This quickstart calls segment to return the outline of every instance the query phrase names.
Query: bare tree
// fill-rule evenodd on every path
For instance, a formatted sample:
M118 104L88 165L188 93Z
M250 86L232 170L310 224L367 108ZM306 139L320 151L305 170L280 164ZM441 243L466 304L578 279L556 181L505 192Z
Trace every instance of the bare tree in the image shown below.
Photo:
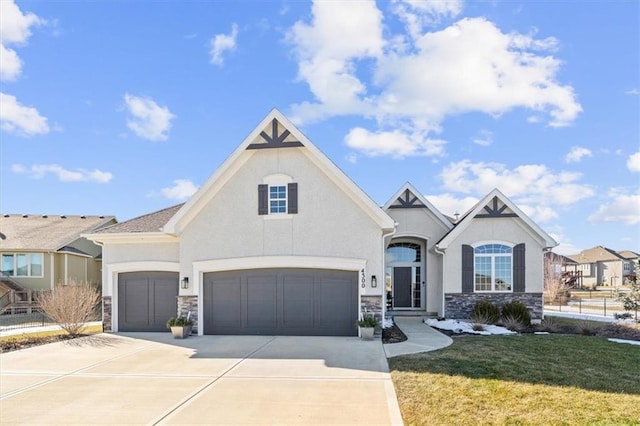
M96 309L100 300L100 295L96 286L92 284L83 282L70 281L69 283L57 285L53 291L49 292L43 292L38 298L44 313L70 335L76 335L80 334L86 322L96 319L95 318Z
M555 300L560 296L564 295L567 289L562 276L562 257L559 255L551 252L544 255L544 295L547 302L551 302Z

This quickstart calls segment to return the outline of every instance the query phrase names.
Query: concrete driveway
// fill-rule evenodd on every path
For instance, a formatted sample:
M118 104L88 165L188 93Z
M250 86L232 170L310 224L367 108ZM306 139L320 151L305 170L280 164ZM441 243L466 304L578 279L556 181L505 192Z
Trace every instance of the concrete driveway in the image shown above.
M0 423L5 424L291 424L403 424L381 341L368 342L349 337L199 336L181 340L172 339L169 333L125 333L116 335L105 334L16 351L0 355Z

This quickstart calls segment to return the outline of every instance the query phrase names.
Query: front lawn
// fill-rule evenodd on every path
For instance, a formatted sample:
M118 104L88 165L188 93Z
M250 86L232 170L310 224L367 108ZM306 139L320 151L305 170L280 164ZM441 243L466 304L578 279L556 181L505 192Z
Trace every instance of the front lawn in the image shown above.
M453 424L529 424L533 425L550 424L640 424L640 346L614 343L600 337L549 335L518 335L514 336L468 336L456 337L452 346L433 352L391 358L389 362L404 421L408 424L446 425Z

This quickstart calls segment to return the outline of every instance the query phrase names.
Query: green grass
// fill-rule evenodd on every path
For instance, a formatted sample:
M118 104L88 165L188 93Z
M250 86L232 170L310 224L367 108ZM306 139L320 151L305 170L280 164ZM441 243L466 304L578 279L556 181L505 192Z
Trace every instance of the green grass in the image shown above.
M582 336L521 335L517 336L467 336L455 338L452 346L438 351L392 358L389 362L405 424L520 424L524 425L555 424L619 424L640 425L640 347L609 342L603 338Z

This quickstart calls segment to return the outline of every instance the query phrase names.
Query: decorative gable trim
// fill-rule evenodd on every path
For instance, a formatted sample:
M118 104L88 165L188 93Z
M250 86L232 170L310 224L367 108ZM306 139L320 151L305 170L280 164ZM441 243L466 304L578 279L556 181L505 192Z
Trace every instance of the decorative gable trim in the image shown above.
M432 204L410 183L408 182L402 186L400 190L395 193L383 207L384 210L404 208L419 208L432 214L445 230L450 230L453 228L453 224Z
M266 143L253 143L247 146L246 150L257 149L284 148L293 147L299 147L304 146L299 140L293 140L285 141L291 135L290 131L286 129L279 135L278 127L279 121L274 117L271 124L271 135L267 134L265 131L261 131L259 135Z
M337 185L378 225L384 230L395 230L394 221L365 193L349 178L277 109L273 109L211 176L207 180L200 188L164 226L163 231L168 234L179 235L187 224L196 217L204 207L251 157L256 153L258 149L246 149L260 137L266 127L271 123L272 133L269 137L273 138L274 134L273 130L274 120L291 133L284 138L301 144L293 147L300 150L305 155ZM290 142L279 142L288 147ZM282 137L283 133L276 137Z
M389 206L389 208L427 208L427 206L419 200L419 198L415 195L408 189L406 189L403 195L397 198L395 203Z
M507 205L505 204L500 205L498 197L494 196L491 202L483 207L483 212L475 215L476 218L488 218L511 217L518 217L518 215L509 210Z
M496 188L476 204L451 231L436 244L438 250L446 250L450 243L456 239L472 222L476 218L478 214L487 214L484 207L488 205L490 201L496 198L505 205L515 215L510 217L517 218L524 229L541 242L545 248L552 248L558 245L556 241L525 214L509 199L501 192Z

